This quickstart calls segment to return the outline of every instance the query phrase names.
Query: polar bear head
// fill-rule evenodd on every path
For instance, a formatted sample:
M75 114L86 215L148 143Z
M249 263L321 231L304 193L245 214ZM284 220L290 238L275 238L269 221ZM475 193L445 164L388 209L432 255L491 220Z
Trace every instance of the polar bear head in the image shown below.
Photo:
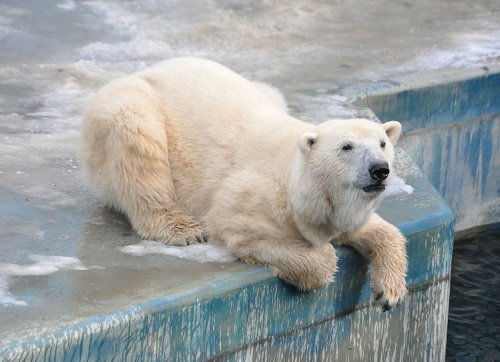
M318 126L316 130L302 134L299 141L299 145L307 165L307 172L320 184L336 189L340 192L346 192L350 190L356 190L359 194L368 198L378 197L384 190L390 175L394 156L394 145L397 141L401 133L401 124L395 121L379 124L366 119L349 119L328 121Z
M292 203L298 213L297 217L312 223L331 223L337 230L344 231L351 230L361 225L379 202L390 179L394 157L394 146L401 133L401 123L394 121L381 124L365 119L351 119L347 120L334 120L323 123L312 130L302 134L299 139L298 156L295 161L292 177L293 188Z

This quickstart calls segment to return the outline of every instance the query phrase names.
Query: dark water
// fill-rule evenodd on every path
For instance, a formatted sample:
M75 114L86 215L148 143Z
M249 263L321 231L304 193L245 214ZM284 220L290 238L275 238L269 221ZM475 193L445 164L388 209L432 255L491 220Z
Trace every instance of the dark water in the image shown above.
M500 361L500 223L463 231L456 236L453 257L447 342L446 361Z

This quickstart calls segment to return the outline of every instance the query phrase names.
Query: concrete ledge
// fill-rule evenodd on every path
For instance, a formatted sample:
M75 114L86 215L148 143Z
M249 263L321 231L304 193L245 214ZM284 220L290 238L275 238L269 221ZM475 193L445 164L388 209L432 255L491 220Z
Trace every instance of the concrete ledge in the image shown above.
M326 289L308 293L300 293L273 277L267 269L254 267L234 273L223 274L200 286L163 295L156 295L132 306L44 332L34 338L12 341L0 347L0 358L10 360L205 360L209 359L236 360L247 358L290 360L326 360L361 359L374 354L381 358L388 356L429 359L443 359L445 348L449 279L453 238L453 215L438 194L403 153L398 151L399 174L416 189L412 195L386 198L380 210L381 215L397 224L407 234L410 265L408 276L409 296L402 305L387 313L372 305L366 263L356 252L347 248L339 248L339 269L335 282Z

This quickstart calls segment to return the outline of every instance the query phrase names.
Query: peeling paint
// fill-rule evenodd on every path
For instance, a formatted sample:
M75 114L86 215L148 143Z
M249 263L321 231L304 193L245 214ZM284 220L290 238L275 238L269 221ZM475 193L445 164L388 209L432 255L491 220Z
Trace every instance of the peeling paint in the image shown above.
M361 256L347 248L339 248L339 271L336 282L328 288L308 293L301 293L272 277L252 284L236 288L230 287L224 292L220 287L227 282L210 286L192 295L191 303L185 293L161 298L146 304L82 322L73 326L44 334L37 338L20 342L13 342L0 348L0 356L9 360L25 360L41 354L47 360L81 359L154 360L243 360L256 357L262 360L290 361L337 360L353 361L373 358L380 361L417 359L422 360L444 360L449 284L449 268L451 264L452 224L432 230L426 230L409 237L410 270L408 274L409 295L401 305L386 313L382 312L380 306L372 306L366 266Z

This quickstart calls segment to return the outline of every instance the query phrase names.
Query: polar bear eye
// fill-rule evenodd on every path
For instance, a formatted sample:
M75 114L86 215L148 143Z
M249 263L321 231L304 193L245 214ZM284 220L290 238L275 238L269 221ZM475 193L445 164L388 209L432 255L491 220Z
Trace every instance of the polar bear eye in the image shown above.
M348 151L352 149L353 148L352 144L347 144L343 146L342 149L344 151Z
M385 141L381 141L380 146L382 147L380 148L385 148L386 144L386 142Z

